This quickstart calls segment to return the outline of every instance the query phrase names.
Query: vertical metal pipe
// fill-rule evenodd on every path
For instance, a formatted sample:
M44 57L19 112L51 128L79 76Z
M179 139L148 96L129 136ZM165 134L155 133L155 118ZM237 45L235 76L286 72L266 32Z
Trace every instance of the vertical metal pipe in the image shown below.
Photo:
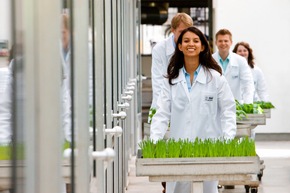
M75 108L76 112L74 118L75 116L76 135L75 140L75 149L77 149L77 154L73 157L75 165L71 166L75 168L75 175L74 181L75 183L73 191L77 193L89 192L89 185L90 167L88 151L89 147L89 77L89 65L91 65L89 59L89 41L88 37L89 17L89 9L88 1L79 0L75 0L74 7L73 11L75 16L73 21L74 25L73 33L74 45L74 49L75 51L73 56L74 60L74 66L75 72L73 77L74 81L74 87L76 91L74 95L75 99Z

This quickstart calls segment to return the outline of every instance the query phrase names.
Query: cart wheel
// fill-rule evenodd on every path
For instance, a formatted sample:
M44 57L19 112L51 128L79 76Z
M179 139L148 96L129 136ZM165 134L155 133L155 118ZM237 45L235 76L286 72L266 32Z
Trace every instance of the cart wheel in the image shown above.
M251 188L251 193L257 193L258 191L258 189L256 188Z
M246 185L244 186L246 190L246 193L249 193L250 187L249 185Z
M263 174L257 174L258 180L261 181L262 175Z
M263 175L263 171L260 171L259 175L258 173L257 176L259 181L261 181Z

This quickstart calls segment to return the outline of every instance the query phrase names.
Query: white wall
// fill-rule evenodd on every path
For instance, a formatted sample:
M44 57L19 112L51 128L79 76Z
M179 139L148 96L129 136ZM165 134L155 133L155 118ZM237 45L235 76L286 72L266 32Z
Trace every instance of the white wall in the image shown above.
M290 4L290 0L214 0L214 33L221 28L227 28L233 33L233 46L239 41L245 41L249 43L253 49L254 54L256 58L256 64L263 70L268 86L271 102L276 106L276 110L272 110L272 118L267 120L266 126L259 126L255 129L257 133L290 133L290 60L289 56L290 52L290 16L289 12Z

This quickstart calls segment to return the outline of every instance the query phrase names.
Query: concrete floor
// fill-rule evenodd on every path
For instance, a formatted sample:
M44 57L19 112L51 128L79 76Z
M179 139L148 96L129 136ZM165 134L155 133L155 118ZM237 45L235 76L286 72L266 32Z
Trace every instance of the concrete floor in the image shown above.
M272 141L267 142L263 141L256 141L256 149L257 153L264 162L265 168L258 190L259 193L290 193L290 141ZM135 177L135 157L130 162L130 167L129 184L127 188L126 193L162 193L162 188L160 182L149 182L148 177ZM236 185L234 189L220 189L218 193L246 193L245 189L243 185Z

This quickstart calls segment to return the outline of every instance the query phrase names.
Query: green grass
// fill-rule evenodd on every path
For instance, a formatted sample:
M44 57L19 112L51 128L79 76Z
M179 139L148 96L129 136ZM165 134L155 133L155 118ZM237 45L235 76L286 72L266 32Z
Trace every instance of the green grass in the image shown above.
M0 160L11 160L12 156L12 146L9 144L5 145L0 145ZM17 160L21 160L25 159L25 149L23 144L18 144L16 150L17 153L16 154ZM68 148L70 147L70 143L67 141L65 141L63 145L63 151Z
M258 101L257 101L255 102L254 103L254 104L258 104L262 109L271 109L276 107L270 102Z
M206 139L204 140L196 138L193 142L187 139L182 140L178 140L170 139L166 141L164 140L160 140L155 143L151 140L144 140L138 144L142 151L143 158L177 158L200 157L229 157L252 156L256 156L255 146L255 142L251 138L245 137L246 138L228 140L224 139Z

